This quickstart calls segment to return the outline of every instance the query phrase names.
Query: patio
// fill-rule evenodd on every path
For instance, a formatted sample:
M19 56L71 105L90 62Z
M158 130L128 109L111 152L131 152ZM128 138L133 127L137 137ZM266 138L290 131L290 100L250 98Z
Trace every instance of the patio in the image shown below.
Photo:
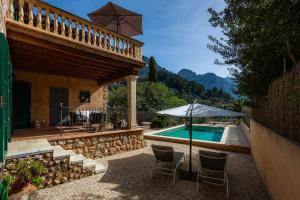
M107 172L60 185L50 188L40 190L34 195L33 199L41 199L45 200L50 199L131 199L224 199L226 195L226 189L201 183L199 192L196 191L196 183L176 179L176 185L172 185L172 177L163 175L155 174L152 180L149 179L150 171L154 160L151 149L151 144L170 145L174 147L177 151L188 152L188 145L154 141L146 141L147 145L145 148L99 159L100 163L107 167ZM240 154L236 153L230 153L229 164L229 191L230 199L268 199L251 155ZM196 169L197 163L196 155L200 147L193 147L193 154L194 158L193 161L194 169ZM185 167L185 163L182 167Z

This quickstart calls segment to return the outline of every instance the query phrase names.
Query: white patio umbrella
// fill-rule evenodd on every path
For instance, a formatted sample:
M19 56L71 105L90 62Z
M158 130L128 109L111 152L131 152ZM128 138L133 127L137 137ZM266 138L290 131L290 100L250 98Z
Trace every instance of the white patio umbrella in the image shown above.
M236 112L219 108L211 106L195 103L191 115L192 113L192 117L239 117L246 115L243 113ZM182 106L164 110L156 112L159 114L174 116L181 117L189 117L190 113L189 113L193 104L189 104Z
M216 117L240 117L246 115L243 113L241 113L223 109L211 106L209 106L201 104L197 104L196 101L192 104L190 104L173 108L160 111L157 112L158 114L174 116L179 117L184 117L189 118L189 131L190 137L189 146L190 150L189 161L189 176L191 176L187 178L193 179L192 168L191 160L192 146L192 118L195 117L199 118Z

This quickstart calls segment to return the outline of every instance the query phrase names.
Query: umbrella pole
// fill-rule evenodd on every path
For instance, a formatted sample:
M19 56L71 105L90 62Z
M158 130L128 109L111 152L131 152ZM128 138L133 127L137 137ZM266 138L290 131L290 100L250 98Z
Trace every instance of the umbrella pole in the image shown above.
M190 137L189 146L189 174L192 174L192 113L190 116L189 122L190 120L189 125L189 133Z

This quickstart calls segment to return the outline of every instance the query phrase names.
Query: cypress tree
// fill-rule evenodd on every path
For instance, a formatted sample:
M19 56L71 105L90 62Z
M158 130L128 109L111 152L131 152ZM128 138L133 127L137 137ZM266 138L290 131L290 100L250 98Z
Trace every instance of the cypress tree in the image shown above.
M157 65L154 57L151 56L150 58L149 65L149 74L148 76L149 82L157 82L157 71L156 67Z

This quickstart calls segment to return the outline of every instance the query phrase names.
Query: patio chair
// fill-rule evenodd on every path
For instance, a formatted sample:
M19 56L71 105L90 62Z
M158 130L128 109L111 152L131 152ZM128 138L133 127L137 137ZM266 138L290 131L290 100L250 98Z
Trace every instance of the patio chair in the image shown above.
M226 190L227 198L229 197L228 184L227 167L228 155L225 153L217 152L213 152L209 151L199 150L199 163L197 177L197 192L199 189L199 181L210 184L213 184L218 186L222 186L226 185Z
M154 169L158 169L158 173L166 174L169 175L173 175L173 184L175 184L176 172L179 166L184 160L184 153L180 152L175 152L173 148L173 147L168 146L152 145L151 145L154 155L156 159L153 165L151 172L151 179L153 174Z

